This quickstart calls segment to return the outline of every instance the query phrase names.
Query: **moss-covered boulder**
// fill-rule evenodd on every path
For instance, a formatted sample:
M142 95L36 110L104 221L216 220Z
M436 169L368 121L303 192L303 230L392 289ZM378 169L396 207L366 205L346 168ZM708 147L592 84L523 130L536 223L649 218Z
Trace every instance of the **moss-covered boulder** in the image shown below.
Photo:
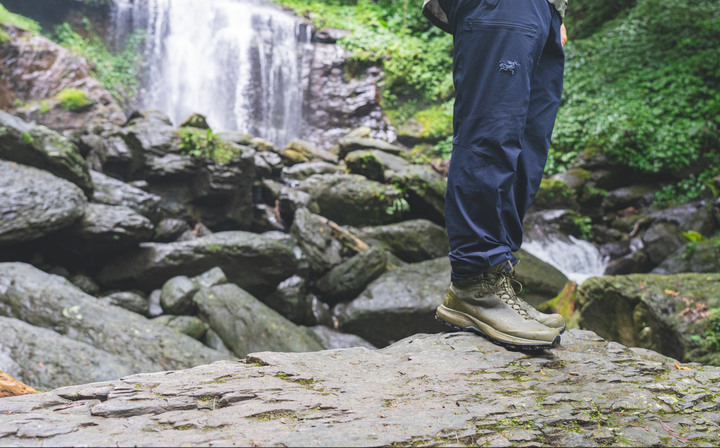
M386 224L399 221L404 218L407 211L403 203L404 196L402 191L396 187L369 180L362 176L353 174L330 174L326 175L313 175L298 184L298 189L309 194L313 202L317 204L320 214L342 225L352 225L357 226Z
M372 243L376 243L406 262L417 262L445 256L449 253L449 245L447 233L443 227L428 220L420 219L414 219L388 225L362 228L356 230L360 237Z
M414 164L403 158L380 150L359 150L347 154L345 160L347 168L351 173L360 174L374 180L394 185L404 192L404 198L409 208L407 217L428 219L440 225L444 225L444 217L445 195L447 183L443 176L429 166Z
M79 187L89 196L93 188L90 176L88 165L81 155L77 147L62 135L43 126L28 123L17 117L0 110L0 158L10 161L38 168L49 172L60 178L70 181Z
M595 331L603 337L630 346L648 348L683 361L695 361L705 364L720 365L720 273L687 273L674 275L640 274L591 278L582 284L577 291L577 301L580 312L579 326Z

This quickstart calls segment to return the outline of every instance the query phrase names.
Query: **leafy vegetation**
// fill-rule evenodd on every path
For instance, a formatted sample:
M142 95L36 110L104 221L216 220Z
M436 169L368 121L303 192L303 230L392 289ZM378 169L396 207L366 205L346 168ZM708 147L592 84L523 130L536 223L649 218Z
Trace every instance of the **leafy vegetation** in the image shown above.
M181 130L181 141L179 146L182 153L193 157L209 159L217 163L225 164L242 155L242 150L239 146L223 141L210 129L185 128Z
M84 37L74 31L67 22L56 27L55 34L58 43L74 51L88 60L96 77L121 105L126 106L133 103L140 88L143 61L141 48L144 36L140 33L136 33L131 36L122 50L116 53L111 51L103 40L94 30L89 21L84 19L85 31L88 37Z
M90 102L87 92L79 89L72 88L68 88L59 92L56 96L56 98L62 107L66 110L71 111L75 111L91 103Z
M396 127L400 127L412 118L422 122L428 133L435 137L442 138L452 133L451 113L447 114L453 93L452 76L452 38L431 25L422 15L419 2L383 0L331 0L327 1L311 0L276 0L276 2L312 19L317 27L332 27L350 30L351 34L341 39L338 43L352 53L349 64L356 71L372 63L381 64L384 71L382 91L382 105Z
M636 6L604 26L589 38L568 43L566 47L566 70L564 98L553 138L550 167L561 171L579 152L593 147L619 163L645 172L675 175L675 183L660 193L660 200L672 198L686 200L697 196L708 187L710 179L720 173L720 155L717 150L720 133L720 93L717 82L720 72L720 60L717 56L717 43L720 38L720 3L708 0L692 0L680 3L667 0L638 0Z
M21 15L10 12L0 3L0 23L13 25L24 30L31 31L37 33L41 32L41 26L35 21ZM5 38L9 39L9 37L5 31L4 36L0 36L0 41L6 42Z

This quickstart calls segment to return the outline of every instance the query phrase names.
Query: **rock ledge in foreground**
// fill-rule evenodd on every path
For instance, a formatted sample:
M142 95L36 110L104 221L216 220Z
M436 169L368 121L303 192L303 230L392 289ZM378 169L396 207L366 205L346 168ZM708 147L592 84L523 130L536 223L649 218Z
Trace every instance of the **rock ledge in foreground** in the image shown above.
M461 444L471 446L658 446L713 446L719 444L720 368L681 364L646 349L631 349L602 339L590 331L571 330L564 334L561 348L532 355L505 350L469 333L415 335L379 351L357 348L298 354L264 352L250 355L242 362L221 361L187 370L135 375L112 381L64 388L41 394L0 400L0 436L5 444L16 446L64 446L79 445L108 446L229 445L252 446L356 446Z

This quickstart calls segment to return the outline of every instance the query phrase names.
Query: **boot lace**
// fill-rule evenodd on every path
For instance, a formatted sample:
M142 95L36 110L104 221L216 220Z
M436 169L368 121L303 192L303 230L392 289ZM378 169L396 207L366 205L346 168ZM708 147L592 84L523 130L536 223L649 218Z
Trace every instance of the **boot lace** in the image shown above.
M481 289L475 293L475 297L479 297L487 293L492 292L525 319L532 319L527 310L527 303L517 295L522 291L522 284L514 278L514 269L509 271L507 269L497 273L488 273L479 278L480 285ZM516 292L514 284L520 287Z

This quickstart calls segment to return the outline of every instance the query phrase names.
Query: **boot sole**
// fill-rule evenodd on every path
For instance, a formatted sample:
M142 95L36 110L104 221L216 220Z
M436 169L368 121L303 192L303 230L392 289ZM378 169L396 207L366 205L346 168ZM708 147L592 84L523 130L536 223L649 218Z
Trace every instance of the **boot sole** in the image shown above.
M529 351L540 350L557 347L560 343L561 338L559 334L551 342L520 338L503 333L465 314L451 309L441 305L436 312L435 318L449 327L459 331L466 331L475 333L498 345L515 350ZM453 322L463 321L461 325Z

